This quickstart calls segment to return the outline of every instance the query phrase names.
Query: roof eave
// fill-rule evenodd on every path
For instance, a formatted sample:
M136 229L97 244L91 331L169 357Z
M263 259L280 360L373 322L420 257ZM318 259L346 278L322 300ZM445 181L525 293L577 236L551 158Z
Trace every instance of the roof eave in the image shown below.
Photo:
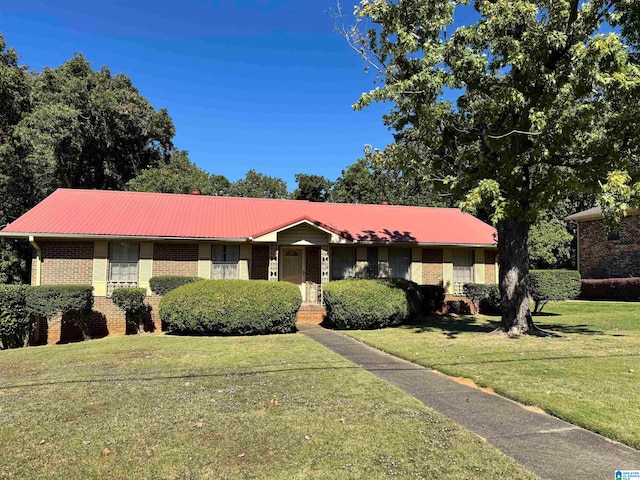
M133 235L103 234L75 234L48 232L8 232L0 231L0 237L11 238L27 238L31 237L40 238L84 239L88 239L123 240L133 240L156 241L170 240L193 241L213 241L236 242L247 242L251 240L246 237L233 238L211 237L188 237L166 236L143 236Z

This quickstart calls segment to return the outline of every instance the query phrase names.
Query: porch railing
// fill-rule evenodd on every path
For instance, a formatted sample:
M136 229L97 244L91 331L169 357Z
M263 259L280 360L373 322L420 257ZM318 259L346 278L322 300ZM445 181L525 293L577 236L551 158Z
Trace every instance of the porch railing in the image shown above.
M464 288L465 282L454 282L453 285L453 295L458 296L463 296L464 294Z
M315 305L324 305L324 302L322 289L322 285L312 282L305 282L305 298L303 299L304 303Z

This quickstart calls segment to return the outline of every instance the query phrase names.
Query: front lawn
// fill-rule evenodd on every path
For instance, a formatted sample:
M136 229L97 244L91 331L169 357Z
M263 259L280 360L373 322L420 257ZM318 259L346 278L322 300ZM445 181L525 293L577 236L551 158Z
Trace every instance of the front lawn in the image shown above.
M0 351L0 478L110 478L216 478L321 479L398 477L403 478L531 478L535 477L477 437L393 387L299 334L262 337L174 337L165 335L119 336L70 345Z
M422 324L374 331L352 331L344 333L390 353L455 377L471 378L478 385L491 388L503 395L526 404L537 406L552 414L640 449L640 327L640 304L611 302L565 302L547 305L542 315L534 317L534 321L543 328L560 333L560 338L514 337L487 334L497 327L498 317L477 316L431 317Z

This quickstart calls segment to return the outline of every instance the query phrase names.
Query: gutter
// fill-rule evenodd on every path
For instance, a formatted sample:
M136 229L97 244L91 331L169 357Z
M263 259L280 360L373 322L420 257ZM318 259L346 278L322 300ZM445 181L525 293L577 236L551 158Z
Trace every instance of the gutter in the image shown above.
M39 286L41 283L41 270L42 252L40 247L35 240L35 237L30 235L29 238L29 242L36 252L36 270L35 283L34 281L35 286Z
M83 234L66 234L47 232L35 232L31 233L23 232L10 232L0 231L0 237L15 238L32 238L37 235L40 239L83 239L124 240L153 241L175 240L178 241L206 241L229 242L243 243L247 241L247 237L231 238L192 237L173 237L126 235Z
M186 241L209 242L244 243L250 242L261 243L251 236L247 237L230 238L210 237L174 237L123 235L85 234L67 234L45 233L8 232L0 231L0 237L15 238L28 238L30 242L37 236L42 240L68 239L87 240L120 240L143 241ZM394 242L387 239L378 241L366 240L359 241L355 240L347 241L343 243L328 243L331 245L356 245L366 246L371 245L417 247L442 247L481 248L494 249L498 247L495 243L491 244L440 243L426 242ZM263 242L271 244L275 242Z

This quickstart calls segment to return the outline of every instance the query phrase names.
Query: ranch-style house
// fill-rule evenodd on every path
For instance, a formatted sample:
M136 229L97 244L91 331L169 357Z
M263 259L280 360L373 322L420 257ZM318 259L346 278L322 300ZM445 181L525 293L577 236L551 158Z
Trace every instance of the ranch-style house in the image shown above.
M113 290L120 287L146 287L154 321L158 326L157 309L159 298L149 290L149 281L153 276L172 275L196 276L208 279L255 279L292 282L299 286L304 305L322 304L322 286L333 280L355 277L363 278L384 277L404 278L423 285L442 285L449 297L461 296L463 284L469 282L492 284L497 282L496 232L493 227L457 209L355 204L317 203L303 201L71 189L58 189L32 209L3 229L0 236L28 238L33 248L31 285L70 284L88 284L94 287L94 310L102 318L104 334L123 332L125 328L124 315L109 299Z

